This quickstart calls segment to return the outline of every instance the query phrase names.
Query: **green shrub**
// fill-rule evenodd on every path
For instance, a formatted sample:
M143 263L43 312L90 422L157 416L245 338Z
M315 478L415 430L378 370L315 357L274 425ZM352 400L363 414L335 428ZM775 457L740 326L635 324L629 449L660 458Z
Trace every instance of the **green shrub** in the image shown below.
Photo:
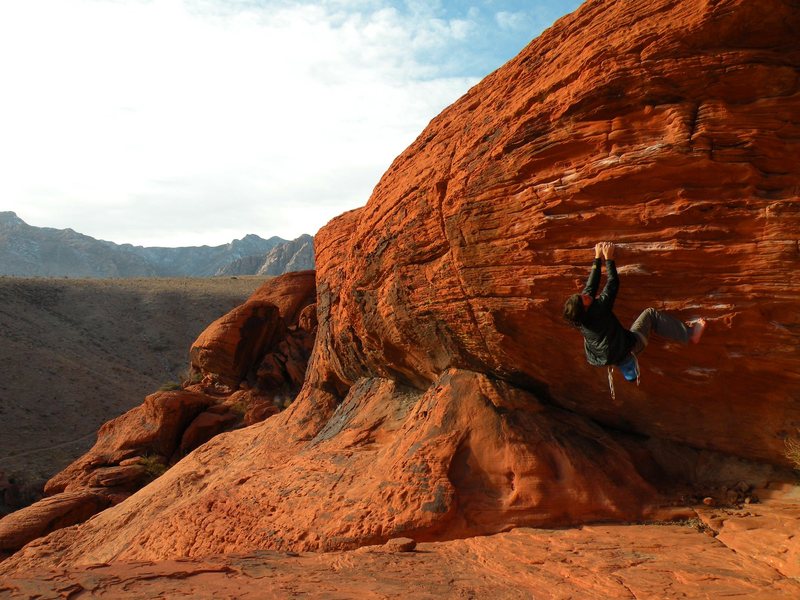
M170 381L162 385L159 389L159 391L174 391L183 389L180 383L174 381Z

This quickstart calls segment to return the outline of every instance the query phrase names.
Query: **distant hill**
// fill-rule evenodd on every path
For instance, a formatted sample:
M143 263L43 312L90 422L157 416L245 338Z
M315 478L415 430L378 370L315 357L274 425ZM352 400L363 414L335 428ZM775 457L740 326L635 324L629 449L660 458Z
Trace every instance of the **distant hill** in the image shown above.
M0 277L0 441L0 516L11 507L3 507L3 473L22 485L42 483L92 446L98 426L141 403L144 397L169 381L179 381L188 365L188 348L207 325L241 303L267 279L262 277L146 279L59 279Z
M314 249L312 236L305 234L296 239L277 245L265 255L247 256L236 260L218 270L216 275L268 275L275 276L288 272L314 269Z
M28 225L13 212L0 212L0 275L31 277L64 277L115 278L150 277L206 277L221 273L229 264L247 257L266 257L272 251L288 244L287 250L278 250L277 256L286 257L286 262L277 261L269 274L313 268L313 250L310 266L307 261L292 260L296 253L291 250L299 240L311 237L303 236L297 240L288 241L276 236L267 239L251 234L225 245L172 248L134 246L130 244L118 244L93 238L70 229L63 230Z

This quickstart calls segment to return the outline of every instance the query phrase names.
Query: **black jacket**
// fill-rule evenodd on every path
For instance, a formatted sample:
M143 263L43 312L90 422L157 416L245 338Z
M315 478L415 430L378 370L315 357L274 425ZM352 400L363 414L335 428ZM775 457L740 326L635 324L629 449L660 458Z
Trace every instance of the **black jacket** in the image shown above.
M579 328L584 336L584 346L587 359L590 364L600 366L618 364L628 355L636 340L635 335L623 327L612 311L614 303L619 287L619 281L614 260L606 260L607 282L600 296L595 299L601 276L601 259L595 259L583 293L589 295L594 299L587 309Z

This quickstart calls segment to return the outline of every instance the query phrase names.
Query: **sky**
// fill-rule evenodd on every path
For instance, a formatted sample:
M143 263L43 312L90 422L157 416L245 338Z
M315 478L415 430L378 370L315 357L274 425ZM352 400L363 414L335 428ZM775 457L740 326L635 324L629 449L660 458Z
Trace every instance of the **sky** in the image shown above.
M0 211L13 211L30 225L72 229L100 239L149 246L220 245L249 233L293 239L303 233L313 234L335 215L365 204L383 172L437 114L518 52L558 18L579 7L579 0L316 0L2 0L0 12Z

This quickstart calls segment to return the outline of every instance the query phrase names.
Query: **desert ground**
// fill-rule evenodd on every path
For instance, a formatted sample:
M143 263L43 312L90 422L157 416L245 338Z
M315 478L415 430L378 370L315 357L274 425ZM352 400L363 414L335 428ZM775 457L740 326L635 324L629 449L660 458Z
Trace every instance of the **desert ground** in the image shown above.
M774 500L762 489L767 503L740 510L699 508L692 519L668 523L632 524L594 524L568 529L540 529L518 528L509 532L450 541L418 544L415 549L393 541L381 546L366 546L353 551L323 553L260 551L255 553L160 561L117 562L14 575L0 585L0 593L12 598L65 598L82 597L119 599L169 598L260 599L308 598L327 600L356 598L473 599L580 600L705 598L794 599L800 592L797 576L797 548L788 532L800 517L795 489L776 490Z
M0 472L24 488L23 495L33 495L44 481L91 447L99 426L142 402L143 397L166 384L180 380L187 370L189 346L208 324L242 302L266 279L262 277L153 279L61 279L0 277L0 468Z

